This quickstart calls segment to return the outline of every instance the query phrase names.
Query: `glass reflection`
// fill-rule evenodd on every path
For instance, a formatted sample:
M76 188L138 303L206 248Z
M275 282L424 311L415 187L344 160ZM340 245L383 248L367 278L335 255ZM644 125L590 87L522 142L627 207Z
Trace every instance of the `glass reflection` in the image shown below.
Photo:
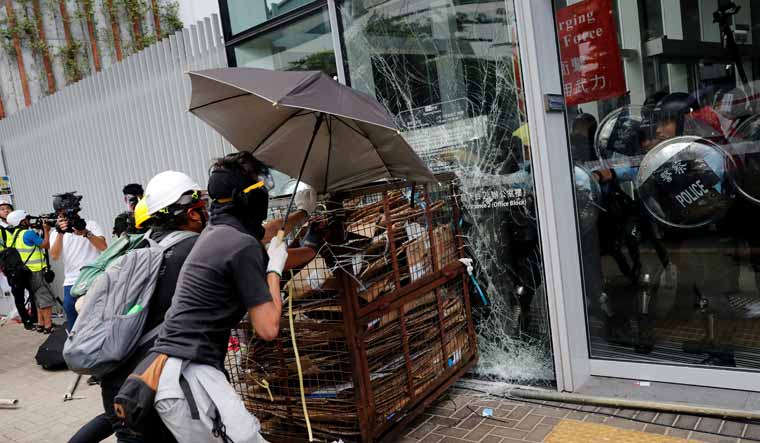
M579 60L563 60L563 81L568 102L568 128L575 173L576 204L582 257L591 358L726 367L760 370L760 250L760 232L755 225L760 218L760 67L760 33L748 34L732 24L759 18L760 6L749 2L699 2L704 13L695 15L684 9L687 2L614 2L610 0L555 1L558 17L565 21L593 11L611 11L616 20L612 28L604 28L593 43L565 49L568 54L580 54ZM621 65L625 91L611 95L584 89L588 79L606 72L616 76ZM619 44L618 34L627 34L624 49L634 50L616 59L599 57L597 52L611 53L608 45ZM598 198L590 198L592 188L577 178L579 167L598 185ZM596 202L596 215L588 216L589 201ZM686 30L681 17L700 26ZM659 46L667 36L670 46ZM630 17L643 17L641 24Z
M313 2L315 0L227 0L227 5L229 13L230 25L232 34L236 34L266 21L294 10L300 7Z

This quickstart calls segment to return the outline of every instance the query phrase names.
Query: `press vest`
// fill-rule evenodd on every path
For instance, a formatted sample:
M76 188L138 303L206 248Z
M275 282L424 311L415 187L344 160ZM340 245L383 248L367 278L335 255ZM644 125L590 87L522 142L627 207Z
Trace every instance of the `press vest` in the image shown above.
M11 240L13 235L17 229L8 227L4 227L0 226L0 251L2 251Z
M29 246L22 240L27 229L22 230L18 229L14 234L11 240L13 242L12 246L19 252L22 262L25 262L28 269L33 272L37 272L41 271L46 267L44 254L41 248L34 246Z

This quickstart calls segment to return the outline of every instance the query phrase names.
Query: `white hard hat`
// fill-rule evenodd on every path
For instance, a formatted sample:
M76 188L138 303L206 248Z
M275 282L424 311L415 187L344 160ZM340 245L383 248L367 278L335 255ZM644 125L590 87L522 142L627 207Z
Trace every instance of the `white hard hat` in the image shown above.
M21 222L29 216L24 210L14 210L7 216L6 221L9 226L14 227L18 226Z
M202 189L194 180L187 175L183 173L175 171L164 171L153 177L148 183L145 190L144 200L147 206L148 214L152 215L178 201L183 194L189 191L196 191Z

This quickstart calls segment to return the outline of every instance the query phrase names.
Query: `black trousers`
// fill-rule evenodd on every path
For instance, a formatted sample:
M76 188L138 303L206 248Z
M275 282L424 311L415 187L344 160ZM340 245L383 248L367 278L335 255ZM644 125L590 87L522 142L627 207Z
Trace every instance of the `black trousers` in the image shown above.
M69 441L69 443L98 443L112 435L114 431L113 431L111 423L105 412L84 425L77 432Z
M37 308L31 288L28 275L27 277L17 279L20 281L9 281L16 308L23 323L37 323L38 320L37 315ZM31 315L27 310L25 304L25 289L30 294L29 299L31 307Z

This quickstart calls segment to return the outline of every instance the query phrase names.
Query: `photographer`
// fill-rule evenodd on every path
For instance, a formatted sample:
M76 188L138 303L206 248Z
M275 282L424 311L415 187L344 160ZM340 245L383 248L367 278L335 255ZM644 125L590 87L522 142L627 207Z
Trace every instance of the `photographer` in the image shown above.
M79 275L81 267L93 262L107 246L102 229L95 221L82 219L79 214L81 210L80 203L82 197L72 192L55 195L53 205L57 217L56 229L50 234L50 255L55 261L63 257L65 270L64 287L64 309L66 316L66 329L70 331L76 319L75 300L70 296L71 288Z
M30 312L26 310L25 297L25 285L17 285L8 275L3 275L0 278L6 279L7 283L14 298L15 305L20 318L26 330L35 330L38 328L37 321L38 323L37 309L33 297L29 296L30 308ZM8 216L14 209L11 203L3 200L0 204L0 239L2 243L0 245L0 251L4 250L11 240L12 236L16 229L8 225L7 220Z
M55 301L54 296L45 277L47 267L44 250L49 249L50 226L42 222L43 238L34 229L30 229L29 217L24 210L15 210L8 215L7 220L8 225L16 228L11 241L7 245L14 248L18 251L21 260L29 272L25 272L21 283L29 292L37 306L39 321L38 331L48 335L53 331L52 320L52 308Z
M125 233L129 234L144 233L145 229L136 228L134 210L139 200L143 198L144 192L143 186L135 182L124 186L122 190L124 197L124 201L128 210L117 215L114 221L114 225L112 235L115 237L119 237Z

